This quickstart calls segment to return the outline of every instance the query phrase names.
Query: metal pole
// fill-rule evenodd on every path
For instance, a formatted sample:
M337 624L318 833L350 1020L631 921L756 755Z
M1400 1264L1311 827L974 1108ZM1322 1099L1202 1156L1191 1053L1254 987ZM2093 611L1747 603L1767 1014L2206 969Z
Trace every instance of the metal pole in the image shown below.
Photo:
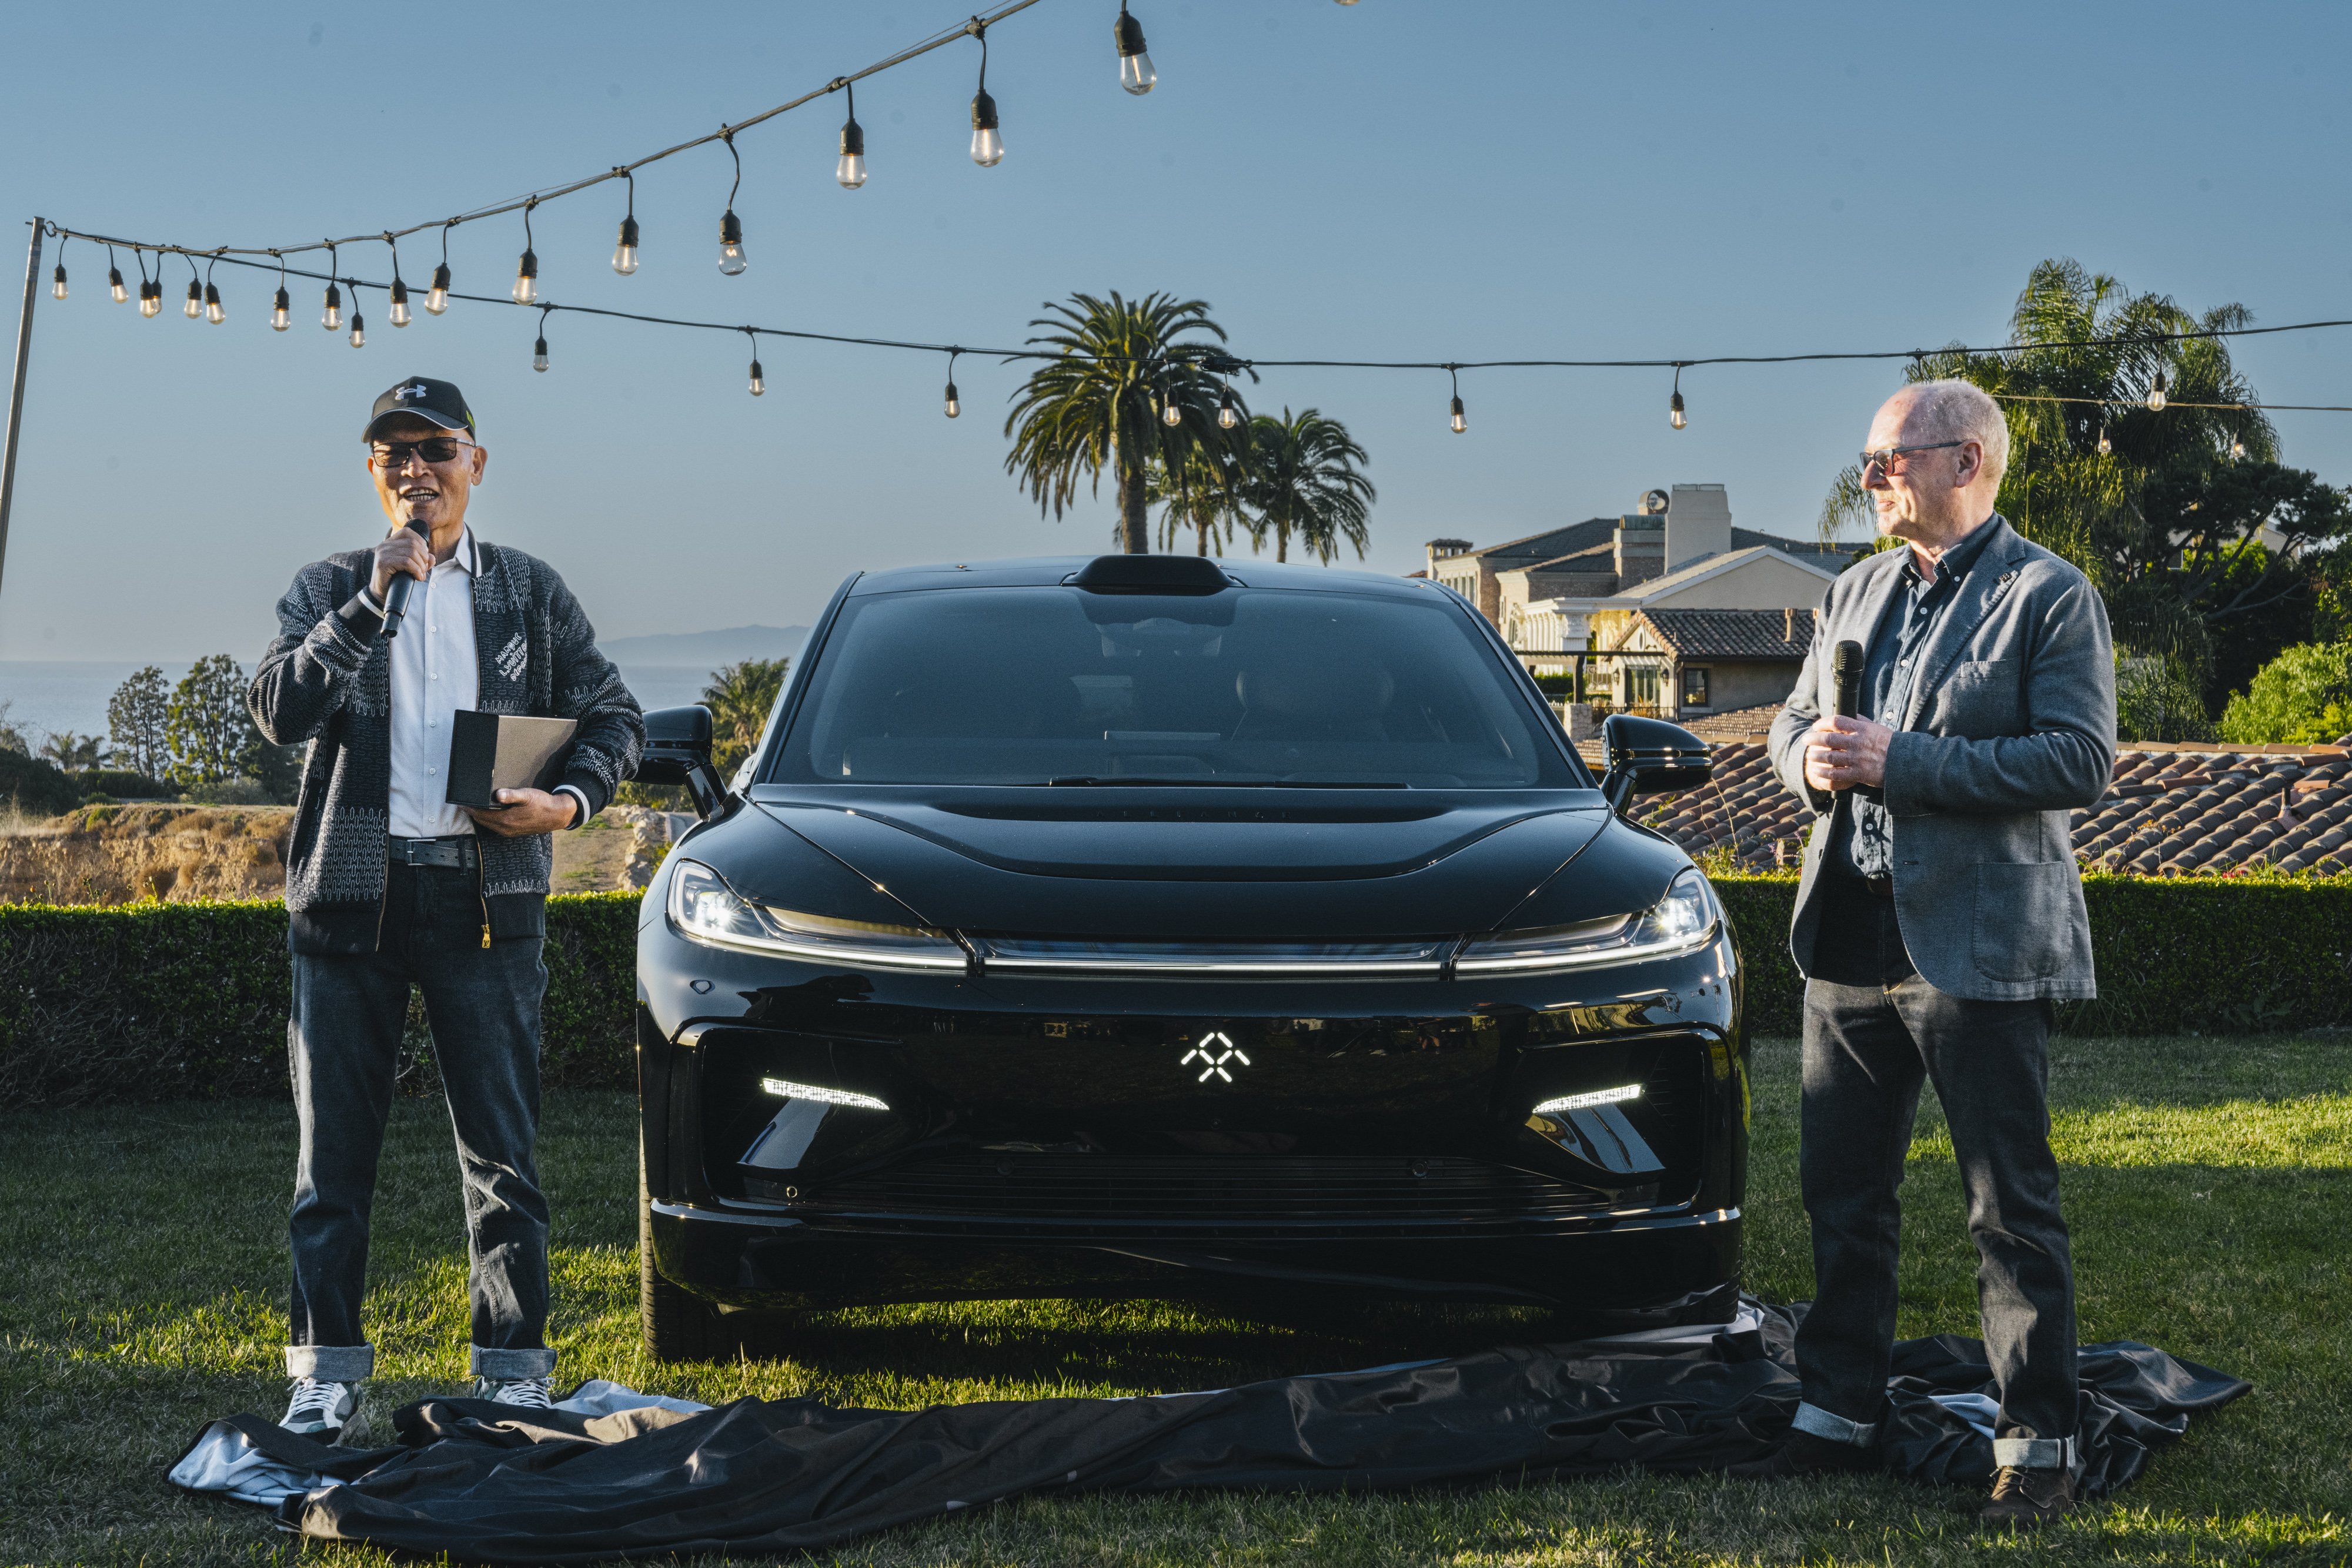
M12 388L5 440L5 453L0 455L0 573L4 573L8 526L18 449L32 328L43 246L44 221L37 215L33 220L19 329L16 337Z

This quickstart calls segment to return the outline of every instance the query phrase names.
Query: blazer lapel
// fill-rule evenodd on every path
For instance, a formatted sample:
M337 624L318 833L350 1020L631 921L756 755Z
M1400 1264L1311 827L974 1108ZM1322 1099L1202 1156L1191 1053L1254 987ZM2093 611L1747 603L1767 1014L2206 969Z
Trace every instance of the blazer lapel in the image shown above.
M1991 524L1995 530L1920 656L1920 678L1913 683L1901 729L1908 730L1916 724L1929 696L1941 685L1944 676L1979 629L2017 580L2017 561L2023 554L2022 542L2006 520L1996 514Z
M1875 572L1847 609L1831 620L1824 627L1823 646L1832 651L1839 641L1855 640L1867 653L1900 589L1902 571L1898 550L1882 552L1889 559L1885 566L1874 561L1854 570ZM1816 698L1822 715L1836 713L1835 675L1832 658L1823 657L1820 664L1821 690Z

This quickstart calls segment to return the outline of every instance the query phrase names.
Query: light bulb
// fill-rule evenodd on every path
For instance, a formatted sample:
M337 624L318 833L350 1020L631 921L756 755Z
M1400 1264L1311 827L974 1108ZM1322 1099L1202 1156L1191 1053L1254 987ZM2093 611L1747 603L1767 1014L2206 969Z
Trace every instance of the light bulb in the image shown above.
M142 280L138 308L142 317L152 318L160 313L162 298L160 283L153 280Z
M436 267L425 307L428 313L439 315L447 309L451 274L449 267L445 263Z
M2167 401L2165 377L2159 371L2155 376L2153 386L2147 397L2146 405L2150 412L2160 412L2165 408Z
M836 180L843 187L854 190L862 187L867 177L864 156L863 131L853 116L845 122L840 133Z
M341 302L339 287L331 282L325 290L324 308L321 321L322 328L331 331L339 329L341 325Z
M114 303L127 302L129 298L127 287L118 267L110 267L109 274L110 298Z
M68 281L66 270L60 263L54 270L53 297L58 300L68 299Z
M510 295L516 303L525 305L535 303L538 298L537 281L538 272L538 262L534 252L528 248L520 255L517 277Z
M1181 406L1174 399L1171 398L1165 402L1161 414L1162 423L1172 428L1181 424L1182 413Z
M353 312L351 329L348 340L350 345L355 349L364 348L365 337L363 315L355 308Z
M2112 444L2104 422L2100 428L2096 447L2098 454L2103 456L2112 455Z
M1115 38L1120 60L1120 84L1128 93L1139 96L1150 92L1156 82L1156 73L1146 49L1145 40L1139 23L1123 8L1115 24Z
M545 372L549 368L548 349L546 340L542 337L536 338L532 367L535 371Z
M2242 435L2234 435L2229 453L2233 460L2242 460L2246 455L2246 448Z
M1231 386L1227 384L1222 392L1218 418L1220 428L1230 430L1236 427L1240 422L1238 413L1234 406Z
M1672 394L1670 404L1670 426L1677 430L1685 429L1687 423L1684 396L1677 391Z
M957 387L951 380L947 384L945 392L944 412L946 417L952 419L959 417L961 411L960 399Z
M190 319L199 319L205 312L205 308L202 287L198 281L192 277L184 308L184 314Z
M721 238L719 265L723 276L738 276L748 268L748 257L743 244L740 222L730 207L722 215Z
M1459 434L1466 432L1466 422L1463 400L1457 395L1451 400L1450 426L1454 433Z
M288 289L281 287L276 291L270 324L274 330L284 331L290 326L290 298Z
M628 277L637 270L640 230L637 221L632 215L625 217L620 226L617 244L611 264L616 274Z
M971 153L973 161L982 167L992 167L1000 162L1004 152L999 131L999 119L995 101L983 89L973 99L971 108L972 137Z
M390 290L389 318L394 328L404 328L412 319L408 302L408 293L404 283L396 277Z
M762 367L758 360L754 359L751 363L750 371L749 391L751 395L759 396L764 393L764 380Z
M217 325L225 323L225 309L216 286L207 283L205 288L205 317L210 323Z

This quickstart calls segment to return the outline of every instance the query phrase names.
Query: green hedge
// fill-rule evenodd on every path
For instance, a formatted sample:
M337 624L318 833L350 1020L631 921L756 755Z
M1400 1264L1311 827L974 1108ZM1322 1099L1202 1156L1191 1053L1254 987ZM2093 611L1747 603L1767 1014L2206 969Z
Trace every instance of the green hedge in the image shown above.
M0 1105L23 1106L234 1097L289 1097L286 1030L291 993L283 905L273 902L150 904L114 908L0 905ZM542 1080L551 1086L622 1088L634 1084L635 931L638 894L561 895L549 899ZM414 1030L402 1080L413 1092L433 1088L429 1038Z
M289 995L283 908L275 903L142 904L115 909L0 905L0 1103L12 1106L288 1095L285 1030ZM2085 880L2104 996L2062 1008L2061 1029L2081 1034L2241 1032L2352 1023L2352 880L2145 879L2095 875ZM542 1079L551 1086L627 1088L633 1082L635 894L551 897ZM1785 945L1797 880L1785 874L1715 878L1741 940L1750 1031L1790 1036L1800 1030L1801 989ZM412 1093L433 1090L428 1037L415 1030L402 1081Z
M2087 1035L2238 1032L2310 1028L2352 1023L2352 880L2290 878L2250 882L2229 878L2155 879L2093 873L2084 879L2101 992L2097 1001L2061 1004L2058 1025L2063 1032ZM1802 989L1786 943L1799 878L1792 873L1714 877L1738 936L1745 967L1747 1019L1752 1034L1794 1035L1801 1028Z

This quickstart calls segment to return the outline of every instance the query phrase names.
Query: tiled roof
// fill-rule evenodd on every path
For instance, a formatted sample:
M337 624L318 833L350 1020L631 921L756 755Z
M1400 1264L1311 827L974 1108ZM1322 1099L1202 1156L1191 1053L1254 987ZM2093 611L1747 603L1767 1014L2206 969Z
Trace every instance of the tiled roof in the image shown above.
M1791 622L1783 610L1711 609L1654 609L1636 612L1663 643L1679 658L1783 659L1801 662L1808 652L1813 633L1813 610L1798 609L1793 619L1793 638L1789 633Z
M2110 790L2095 806L2073 813L2073 847L2083 866L2147 875L2210 874L2260 861L2291 871L2352 872L2352 756L2339 746L2287 752L2126 749L2118 756ZM1743 870L1797 864L1812 814L1770 771L1761 745L1728 740L1715 745L1715 780L1700 789L1636 802L1636 819L1663 832L1694 855L1727 846ZM1706 725L1738 719L1763 731L1773 711L1768 707L1699 722Z

